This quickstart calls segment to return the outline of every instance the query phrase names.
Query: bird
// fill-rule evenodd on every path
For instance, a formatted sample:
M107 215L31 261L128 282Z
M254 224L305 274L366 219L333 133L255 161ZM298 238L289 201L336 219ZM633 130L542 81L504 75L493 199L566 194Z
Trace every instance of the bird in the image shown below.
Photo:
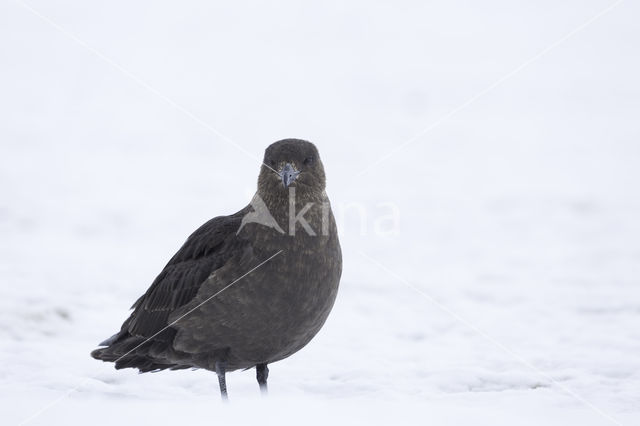
M216 373L222 400L228 400L226 372L255 368L259 388L263 394L267 393L268 365L287 358L307 345L323 326L336 300L342 271L342 256L335 219L325 190L326 182L324 167L314 143L299 139L282 139L266 147L259 173L256 192L249 204L234 214L212 218L193 232L157 276L148 289L131 307L132 311L117 333L99 344L91 354L94 359L115 363L115 369L133 368L142 373L166 370L205 369Z

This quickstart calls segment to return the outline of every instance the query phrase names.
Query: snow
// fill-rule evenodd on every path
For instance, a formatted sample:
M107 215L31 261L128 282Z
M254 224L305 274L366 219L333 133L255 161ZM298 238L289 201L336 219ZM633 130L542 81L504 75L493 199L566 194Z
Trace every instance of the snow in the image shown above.
M148 423L222 424L239 423L293 424L339 422L432 424L637 424L640 419L640 202L638 195L640 148L637 121L640 108L638 3L624 2L461 109L466 102L613 3L605 1L529 2L328 2L309 4L294 2L123 2L94 3L29 1L41 18L17 1L0 4L0 389L3 424ZM269 143L284 137L308 138L318 145L328 174L328 192L340 223L345 268L337 304L322 332L301 352L270 367L270 397L260 398L253 371L231 373L228 379L231 405L220 404L215 375L200 370L138 375L89 358L89 351L119 328L131 306L190 232L210 217L237 211L251 199L263 150ZM440 123L411 143L403 144L434 123Z

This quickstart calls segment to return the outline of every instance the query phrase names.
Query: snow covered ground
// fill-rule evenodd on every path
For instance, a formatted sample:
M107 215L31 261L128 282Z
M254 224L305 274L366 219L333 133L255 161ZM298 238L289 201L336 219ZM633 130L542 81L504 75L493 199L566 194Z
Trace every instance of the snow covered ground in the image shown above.
M29 6L10 0L0 3L0 393L3 424L147 423L216 424L323 424L332 423L633 425L640 422L640 81L638 2L626 1L591 23L612 1L514 2L510 1L290 2L98 2L30 0ZM88 352L117 329L135 301L190 232L210 217L233 212L247 204L253 192L262 153L267 144L284 137L306 138L318 144L328 173L328 191L340 222L345 265L339 297L331 317L317 338L297 355L271 366L269 399L260 399L253 371L229 375L230 406L221 406L215 375L200 370L141 375L92 360Z

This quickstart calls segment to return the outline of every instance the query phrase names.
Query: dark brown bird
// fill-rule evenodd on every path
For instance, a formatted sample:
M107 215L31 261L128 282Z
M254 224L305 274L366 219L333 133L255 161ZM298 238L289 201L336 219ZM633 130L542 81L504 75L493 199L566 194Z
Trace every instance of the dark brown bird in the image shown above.
M316 147L309 141L286 139L274 143L266 149L255 196L249 205L233 215L216 217L198 228L171 259L144 294L132 306L133 311L118 333L100 344L91 354L94 358L115 363L116 369L137 368L141 372L195 368L202 368L217 372L223 400L227 397L225 372L255 367L260 388L266 392L269 364L286 358L304 347L319 331L331 311L338 289L342 266L342 258L335 222L325 190L325 172Z

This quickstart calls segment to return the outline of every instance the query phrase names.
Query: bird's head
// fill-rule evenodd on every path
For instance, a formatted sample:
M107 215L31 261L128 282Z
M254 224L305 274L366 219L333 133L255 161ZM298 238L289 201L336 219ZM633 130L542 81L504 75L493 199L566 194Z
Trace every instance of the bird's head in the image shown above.
M322 194L325 188L325 172L316 147L310 142L297 139L284 139L271 144L265 151L264 158L258 181L258 191L265 195L267 194L274 195L279 193L287 195L290 187L296 187L296 193L300 195L305 194Z

